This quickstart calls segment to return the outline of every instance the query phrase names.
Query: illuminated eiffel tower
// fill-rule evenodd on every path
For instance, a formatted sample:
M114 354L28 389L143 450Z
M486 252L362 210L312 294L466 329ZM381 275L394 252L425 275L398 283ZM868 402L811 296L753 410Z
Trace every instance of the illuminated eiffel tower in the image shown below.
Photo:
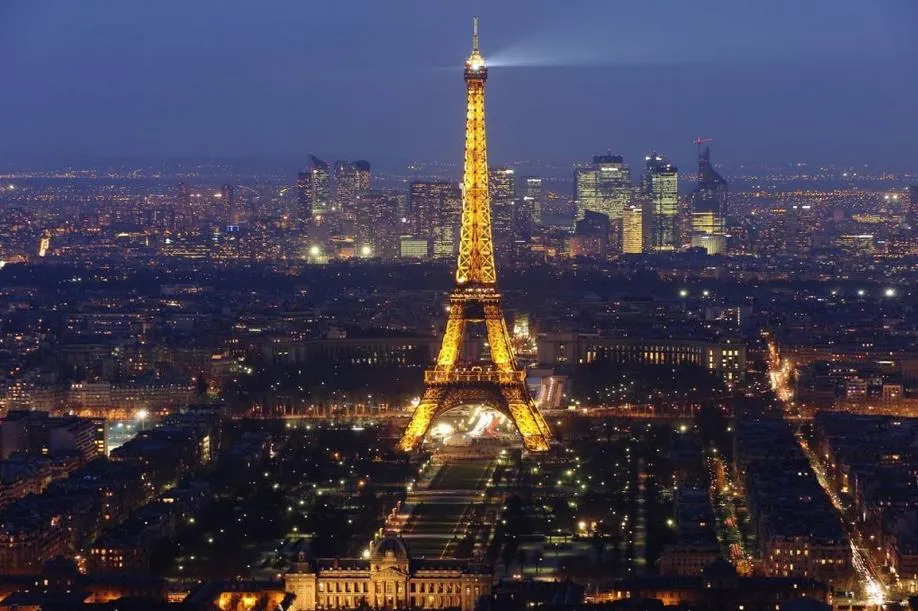
M501 296L497 291L489 196L484 94L487 68L478 46L478 17L473 20L473 50L465 64L464 72L467 90L467 106L462 208L459 251L454 287L449 299L449 313L442 345L435 366L425 372L425 391L400 441L401 450L410 451L419 446L433 420L443 413L461 405L485 404L507 415L519 431L526 449L536 452L549 450L550 430L531 398L525 383L525 373L517 366L502 310ZM485 326L491 361L482 363L467 362L461 359L464 336L469 327L481 324Z

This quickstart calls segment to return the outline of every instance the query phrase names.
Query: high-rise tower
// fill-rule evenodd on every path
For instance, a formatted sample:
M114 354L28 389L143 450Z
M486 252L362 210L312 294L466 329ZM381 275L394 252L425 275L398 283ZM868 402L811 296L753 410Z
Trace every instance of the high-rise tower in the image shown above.
M545 451L549 448L550 430L531 398L525 383L525 372L518 368L501 306L501 295L497 292L489 193L484 98L487 68L478 46L478 17L473 21L473 50L465 64L467 103L463 193L459 250L454 288L450 296L449 313L442 345L435 365L425 372L425 391L400 441L401 450L409 451L419 447L432 421L439 415L461 405L486 404L506 414L514 423L529 451ZM489 347L489 361L469 361L462 357L465 332L473 325L484 325Z
M620 155L594 155L591 167L575 169L575 197L577 205L577 218L582 219L586 210L605 214L613 222L620 220L625 208L631 204L632 192L630 168Z
M656 153L652 153L646 157L646 165L642 180L642 191L645 196L650 198L651 229L650 234L651 242L650 247L654 252L675 251L679 245L679 237L677 229L677 215L679 211L678 182L678 169L662 156Z
M435 181L415 181L410 184L409 199L410 218L414 237L428 242L428 251L437 257L450 257L455 256L457 249L462 201L460 184L453 182Z
M710 255L726 253L725 219L728 191L727 181L715 170L711 162L709 148L705 147L699 154L699 166L697 186L691 196L692 212L692 231L691 240L692 246L704 248Z
M329 184L329 165L311 153L309 159L309 165L304 172L298 174L297 182L298 202L305 221L309 221L312 217L321 216L327 213L331 207Z
M370 190L371 174L369 161L363 160L355 161L338 161L335 165L335 191L334 206L337 212L347 217L353 217L357 200L364 194Z
M644 250L644 224L643 211L640 206L631 206L623 211L622 250L622 254L641 254Z
M228 225L239 225L241 220L241 211L237 208L236 195L236 190L232 184L226 183L221 186L220 195L221 205L223 208L223 213Z
M913 185L908 188L908 200L906 210L906 222L913 230L918 229L918 185Z
M533 224L541 224L544 200L543 187L543 181L541 177L531 176L527 176L522 179L522 200L531 212L532 220Z
M489 169L489 191L492 213L492 226L495 244L501 259L504 253L509 252L509 246L513 238L513 219L515 211L516 201L515 174L513 169L500 167Z

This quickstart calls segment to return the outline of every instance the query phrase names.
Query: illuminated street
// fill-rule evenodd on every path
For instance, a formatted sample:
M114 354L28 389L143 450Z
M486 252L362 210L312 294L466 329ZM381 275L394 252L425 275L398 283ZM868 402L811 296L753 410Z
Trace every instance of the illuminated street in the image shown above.
M864 603L871 605L881 605L888 599L888 589L879 574L862 551L858 547L855 542L861 538L853 522L847 518L847 512L843 502L831 485L820 462L803 436L798 434L798 440L819 482L831 501L833 506L839 513L851 539L852 564L858 576L860 591L857 595L862 597ZM772 389L785 407L785 415L790 416L793 396L792 382L793 366L789 360L781 357L773 341L768 343L769 352L768 356L769 374Z
M863 539L863 535L858 529L855 521L850 519L850 512L827 476L824 467L803 435L798 434L797 438L804 453L808 459L820 485L828 496L833 506L840 515L851 540L851 560L858 577L860 591L856 595L862 598L861 603L871 605L883 605L890 597L889 588L883 576L872 563L859 544ZM769 352L768 359L770 381L774 392L785 407L785 417L791 416L793 393L793 364L786 358L781 358L773 341L768 343Z
M863 596L861 603L871 605L881 605L890 600L890 589L886 583L884 578L871 561L860 543L863 539L862 533L856 528L856 522L850 519L850 511L838 494L826 474L822 464L804 437L797 435L802 449L809 460L820 484L830 499L832 504L842 517L842 522L846 525L851 542L852 565L857 573L861 590L857 595Z

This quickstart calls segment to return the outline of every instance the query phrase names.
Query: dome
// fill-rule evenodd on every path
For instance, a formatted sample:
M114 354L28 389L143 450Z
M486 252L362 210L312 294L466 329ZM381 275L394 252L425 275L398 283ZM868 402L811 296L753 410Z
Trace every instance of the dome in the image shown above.
M405 561L409 560L409 554L406 545L402 539L396 536L386 536L381 539L376 546L373 552L373 558L377 560L388 560Z

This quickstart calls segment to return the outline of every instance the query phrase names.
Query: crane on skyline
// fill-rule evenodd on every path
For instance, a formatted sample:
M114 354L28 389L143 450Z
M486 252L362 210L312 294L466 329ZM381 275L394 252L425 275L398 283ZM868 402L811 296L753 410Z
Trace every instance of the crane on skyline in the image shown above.
M713 142L713 138L702 137L700 136L693 141L698 148L698 155L701 156L701 149L702 145L709 144L707 143Z

